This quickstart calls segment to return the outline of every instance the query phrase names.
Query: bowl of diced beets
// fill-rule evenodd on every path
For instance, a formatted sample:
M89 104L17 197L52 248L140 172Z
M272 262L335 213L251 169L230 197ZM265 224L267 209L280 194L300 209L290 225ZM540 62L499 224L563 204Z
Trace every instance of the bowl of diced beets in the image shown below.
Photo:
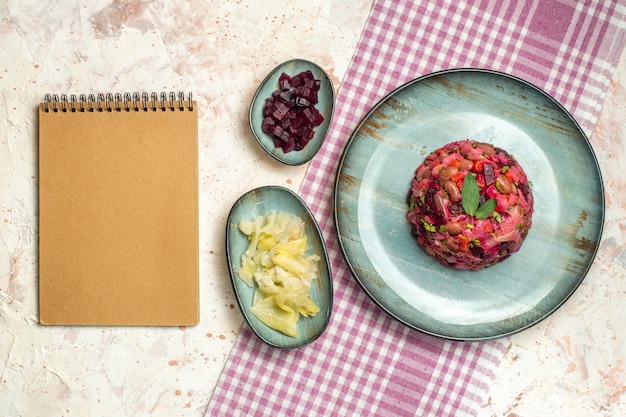
M311 160L321 148L333 117L335 101L335 92L329 76L321 67L314 63L303 59L292 59L281 64L272 70L260 85L252 100L249 113L249 120L252 132L258 142L266 152L277 160L288 165L301 165Z

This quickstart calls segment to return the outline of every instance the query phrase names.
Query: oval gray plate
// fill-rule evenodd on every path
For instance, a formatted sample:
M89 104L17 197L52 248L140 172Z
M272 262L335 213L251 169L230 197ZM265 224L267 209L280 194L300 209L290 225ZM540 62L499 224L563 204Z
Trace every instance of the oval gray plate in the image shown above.
M319 226L308 208L298 195L286 188L275 186L264 186L247 192L236 201L229 214L226 227L226 254L232 285L243 316L255 334L269 345L280 348L295 348L303 346L315 340L323 333L329 322L333 301L333 289L331 271L326 248ZM253 221L255 217L270 212L288 212L298 216L304 221L308 247L311 252L321 256L318 264L319 276L314 282L311 289L311 298L320 307L320 312L312 317L301 317L298 323L298 338L287 336L265 325L250 312L254 290L238 277L238 273L242 255L248 247L248 239L237 227L241 220Z
M334 113L335 97L335 92L329 76L321 67L314 63L303 59L292 59L279 65L270 72L260 85L253 97L249 111L249 121L253 135L264 150L277 160L288 165L301 165L311 160L317 153L321 147L327 134ZM271 135L264 133L261 128L263 120L263 109L266 99L271 96L272 92L278 88L278 82L280 75L284 72L292 76L307 70L311 70L315 77L321 81L321 85L318 95L318 103L316 107L324 118L323 123L315 128L313 139L301 150L285 153L279 148L274 145Z
M555 100L531 84L505 74L484 70L461 69L438 72L409 82L388 95L369 112L350 138L339 165L334 197L336 227L341 248L356 279L375 302L393 317L411 327L432 335L458 340L484 340L502 337L532 326L552 313L567 300L584 278L596 254L602 231L604 215L604 191L599 166L589 142L577 123ZM442 266L417 246L405 217L407 209L406 198L415 170L427 154L448 143L467 138L492 143L512 153L524 168L532 185L535 202L532 228L520 251L501 263L477 272L452 270Z

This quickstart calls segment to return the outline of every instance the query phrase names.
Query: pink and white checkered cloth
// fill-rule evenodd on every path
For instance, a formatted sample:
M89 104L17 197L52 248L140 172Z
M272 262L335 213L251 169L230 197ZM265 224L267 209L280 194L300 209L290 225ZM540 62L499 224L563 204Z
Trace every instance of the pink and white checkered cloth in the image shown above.
M617 0L555 1L432 0L428 1L376 0L338 96L335 116L327 142L311 164L300 193L317 218L327 242L335 288L335 301L331 323L322 337L312 344L298 350L284 351L265 346L245 325L234 347L206 413L210 416L452 416L475 415L486 395L493 371L499 364L508 345L507 339L480 343L451 342L427 336L398 323L384 313L360 289L343 260L334 229L332 197L338 161L349 136L369 109L389 92L413 78L447 68L470 67L494 69L520 77L542 88L563 104L589 135L597 119L612 75L625 41L626 6Z

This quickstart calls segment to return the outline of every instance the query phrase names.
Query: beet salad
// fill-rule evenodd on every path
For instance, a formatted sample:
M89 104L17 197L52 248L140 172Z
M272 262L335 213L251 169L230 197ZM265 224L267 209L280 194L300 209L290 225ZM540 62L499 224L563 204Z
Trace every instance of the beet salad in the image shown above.
M531 227L533 210L533 195L525 172L513 156L504 150L489 144L467 139L450 143L432 152L416 170L408 196L407 218L419 246L445 266L461 270L478 270L501 262L519 250Z

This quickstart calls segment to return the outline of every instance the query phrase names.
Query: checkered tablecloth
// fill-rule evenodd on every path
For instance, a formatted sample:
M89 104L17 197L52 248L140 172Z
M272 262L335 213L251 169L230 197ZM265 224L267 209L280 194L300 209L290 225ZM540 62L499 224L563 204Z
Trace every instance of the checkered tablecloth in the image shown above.
M381 311L358 286L343 260L334 229L332 195L338 161L349 136L369 109L389 92L408 81L422 75L443 69L464 67L487 68L509 73L537 85L558 100L590 134L597 119L612 75L625 41L626 5L617 1L551 1L438 0L424 1L376 0L338 96L335 116L327 142L312 162L300 192L316 217L327 241L335 288L335 300L331 323L322 337L312 344L298 350L284 351L264 345L245 325L236 343L206 412L207 416L453 416L474 415L486 395L493 371L499 364L508 345L507 340L476 343L453 342L427 336L398 323Z

